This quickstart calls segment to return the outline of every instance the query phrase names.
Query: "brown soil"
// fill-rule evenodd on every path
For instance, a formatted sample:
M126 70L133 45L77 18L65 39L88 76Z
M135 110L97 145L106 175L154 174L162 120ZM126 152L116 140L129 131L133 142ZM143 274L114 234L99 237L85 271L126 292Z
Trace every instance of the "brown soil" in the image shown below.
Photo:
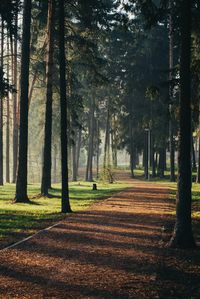
M198 250L188 251L168 249L164 246L169 238L174 219L166 214L174 209L172 202L169 198L169 190L164 185L134 180L132 188L117 195L94 205L87 211L71 215L50 230L44 230L27 241L15 247L1 251L0 260L0 298L4 299L9 298L53 298L57 299L62 298L107 298L119 299L128 298L184 298L200 298L200 255Z

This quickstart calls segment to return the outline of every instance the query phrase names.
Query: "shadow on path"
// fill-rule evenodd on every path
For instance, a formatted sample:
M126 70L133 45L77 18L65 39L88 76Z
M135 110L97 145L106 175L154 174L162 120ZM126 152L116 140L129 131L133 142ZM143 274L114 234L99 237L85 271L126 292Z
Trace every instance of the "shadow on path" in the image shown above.
M133 181L133 188L92 206L90 211L71 215L57 226L47 231L43 231L29 240L11 249L1 251L0 262L0 298L72 298L76 299L83 298L111 298L115 299L132 298L200 298L196 297L199 293L199 274L190 272L188 266L200 263L199 253L194 250L188 260L186 252L167 249L163 246L167 241L174 219L169 214L174 208L173 202L168 199L169 191L165 186L157 184L155 188L153 183Z

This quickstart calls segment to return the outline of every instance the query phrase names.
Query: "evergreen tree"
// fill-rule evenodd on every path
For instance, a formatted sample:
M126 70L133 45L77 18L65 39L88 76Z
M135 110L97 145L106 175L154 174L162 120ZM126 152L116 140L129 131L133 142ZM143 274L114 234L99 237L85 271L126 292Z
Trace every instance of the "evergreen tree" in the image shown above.
M196 247L192 232L191 213L191 199L192 201L191 192L191 131L191 76L190 70L191 58L191 1L185 0L181 0L181 49L180 72L180 121L179 142L178 175L178 189L176 205L176 222L173 235L170 244L171 247L190 248Z
M22 46L21 69L20 105L20 117L19 140L19 154L18 167L16 187L16 191L15 202L27 202L29 201L27 193L27 165L28 143L28 101L29 79L29 71L30 49L30 36L31 14L31 0L25 0L23 7L23 23Z
M66 87L66 79L65 46L65 19L64 0L59 0L59 59L60 81L60 99L61 121L61 161L62 183L62 207L61 211L64 213L71 212L71 209L69 199L68 173L68 155L67 153L68 149L67 126L67 110Z
M46 102L45 125L45 135L44 139L43 168L42 175L41 194L48 197L48 189L51 188L51 150L52 128L52 111L53 77L53 58L54 40L53 36L54 22L55 4L54 0L49 0L48 5L49 3L48 13L47 36L48 34L47 50L46 73L47 90L46 93Z

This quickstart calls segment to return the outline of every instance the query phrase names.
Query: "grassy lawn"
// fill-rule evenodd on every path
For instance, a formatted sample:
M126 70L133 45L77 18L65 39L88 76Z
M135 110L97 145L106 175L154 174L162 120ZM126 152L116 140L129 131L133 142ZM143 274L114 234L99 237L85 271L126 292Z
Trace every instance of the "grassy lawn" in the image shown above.
M200 184L198 183L193 183L192 186L192 212L193 230L195 235L199 236L200 232ZM154 182L157 183L161 183L169 188L170 192L170 198L175 201L176 199L176 197L177 183L173 183L165 181L161 181L162 180ZM176 216L175 215L176 213L174 208L174 211L169 214Z
M30 234L50 224L53 220L57 221L61 219L65 216L60 213L61 206L60 185L53 185L53 189L51 191L51 198L37 197L40 192L40 185L28 185L28 193L32 203L26 204L21 203L15 204L12 203L15 193L15 185L11 184L7 184L0 188L0 240L12 238L18 233L26 232ZM121 182L110 184L97 183L98 189L97 191L92 191L92 183L80 182L70 183L70 201L72 209L75 212L83 210L96 201L110 196L126 188L130 185Z

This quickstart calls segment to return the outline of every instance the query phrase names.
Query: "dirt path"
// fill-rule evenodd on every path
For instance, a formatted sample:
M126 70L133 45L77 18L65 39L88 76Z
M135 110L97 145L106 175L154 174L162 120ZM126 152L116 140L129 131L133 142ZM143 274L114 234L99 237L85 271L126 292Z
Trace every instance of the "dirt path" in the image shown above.
M170 218L164 213L173 210L172 202L168 199L168 190L164 185L134 181L132 188L117 195L92 206L90 211L71 215L63 222L47 231L43 231L31 239L13 248L1 252L0 259L0 298L4 299L9 298L53 298L57 299L64 298L110 298L117 299L130 298L200 298L195 296L198 292L198 280L188 292L185 297L180 297L181 293L175 289L182 283L178 280L172 283L171 273L175 275L168 265L173 262L173 267L180 267L180 258L178 254L173 255L175 260L173 261L171 251L163 248L163 244L166 240L167 235L165 231L172 224ZM186 292L187 283L180 292ZM193 278L199 279L198 274ZM192 291L194 296L190 297Z

